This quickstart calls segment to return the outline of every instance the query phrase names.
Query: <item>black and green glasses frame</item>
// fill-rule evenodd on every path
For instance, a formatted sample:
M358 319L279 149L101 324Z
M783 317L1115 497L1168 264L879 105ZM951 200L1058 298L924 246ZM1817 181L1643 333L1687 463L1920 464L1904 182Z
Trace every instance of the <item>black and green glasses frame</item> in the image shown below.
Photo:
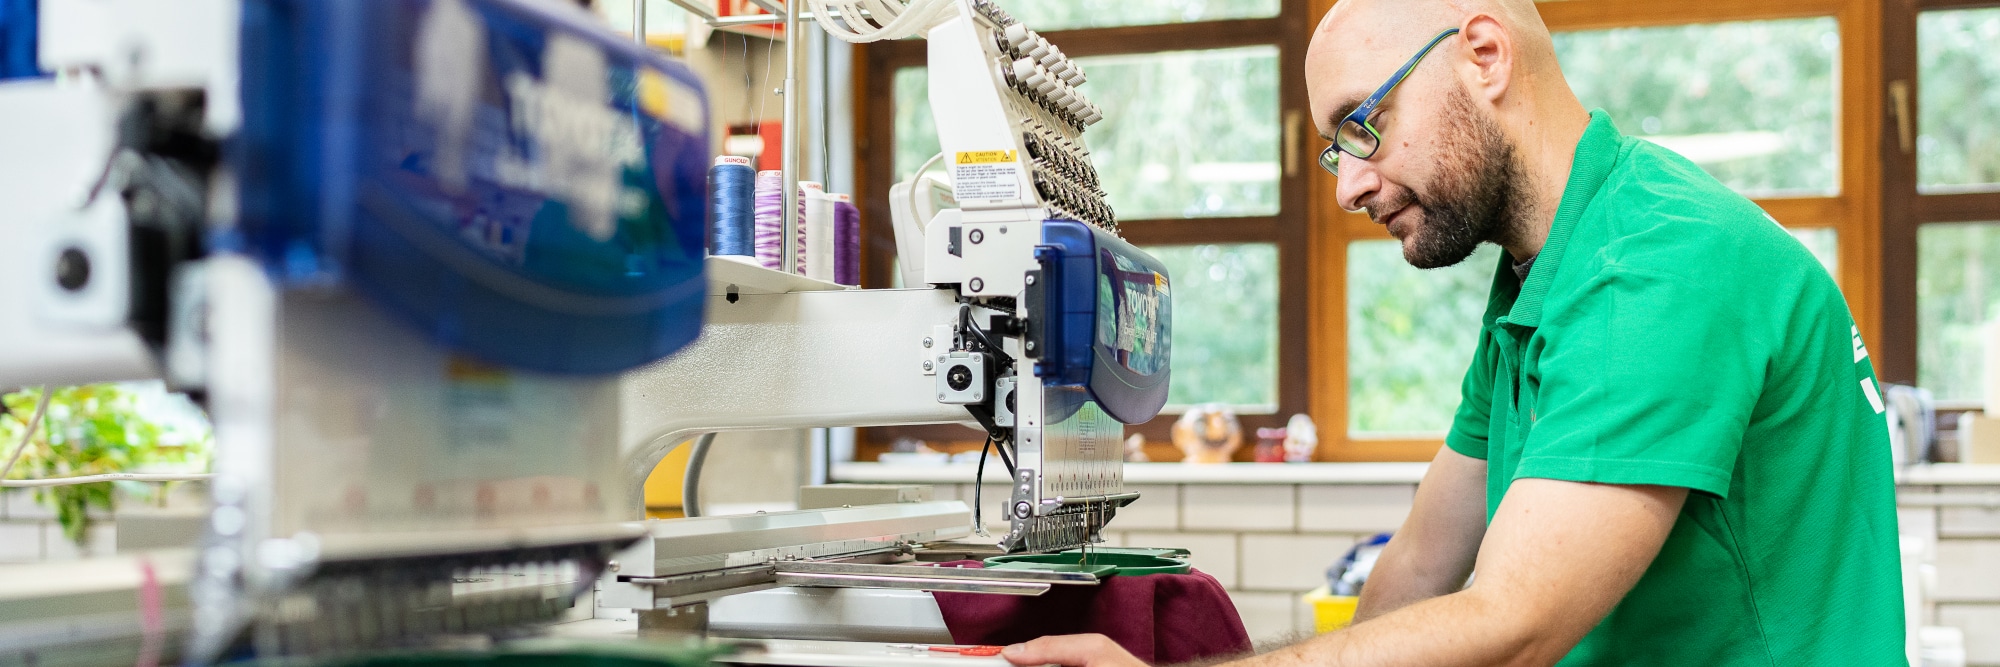
M1373 156L1381 144L1380 132L1371 122L1379 102L1401 83L1427 54L1446 38L1459 32L1459 28L1449 28L1438 34L1407 62L1385 83L1340 121L1335 132L1335 141L1320 153L1318 161L1321 167L1337 177L1340 153L1344 152L1364 161Z

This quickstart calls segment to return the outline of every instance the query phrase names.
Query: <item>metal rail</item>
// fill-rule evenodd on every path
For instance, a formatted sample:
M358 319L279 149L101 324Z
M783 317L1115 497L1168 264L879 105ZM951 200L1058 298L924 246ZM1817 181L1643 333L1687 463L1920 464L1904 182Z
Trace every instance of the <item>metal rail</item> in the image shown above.
M845 562L799 561L779 563L773 565L779 574L827 574L935 579L952 579L1061 584L1066 585L1096 585L1100 580L1085 572L1070 572L941 567L921 565L852 563Z
M781 586L804 587L892 589L1038 596L1047 592L1052 586L1046 582L1023 582L950 578L930 578L836 574L779 573L776 582Z

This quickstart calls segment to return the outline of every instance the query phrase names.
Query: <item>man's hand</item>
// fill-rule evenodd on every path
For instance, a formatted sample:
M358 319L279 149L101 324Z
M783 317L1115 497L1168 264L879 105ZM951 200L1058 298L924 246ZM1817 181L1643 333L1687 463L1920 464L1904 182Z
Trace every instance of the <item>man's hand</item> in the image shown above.
M1102 634L1084 634L1079 635L1049 636L1006 647L1001 655L1012 664L1036 666L1054 664L1069 667L1146 667L1145 663Z

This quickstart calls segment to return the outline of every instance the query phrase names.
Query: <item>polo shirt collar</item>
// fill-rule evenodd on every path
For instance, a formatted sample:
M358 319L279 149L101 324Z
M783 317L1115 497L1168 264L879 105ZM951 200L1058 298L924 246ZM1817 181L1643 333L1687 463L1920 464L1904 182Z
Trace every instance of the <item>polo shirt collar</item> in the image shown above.
M1555 273L1559 270L1574 228L1608 176L1619 154L1624 139L1605 111L1598 109L1590 112L1591 119L1575 150L1571 171L1547 238L1535 260L1538 270L1530 272L1507 316L1498 322L1524 327L1538 327L1542 316L1542 306Z

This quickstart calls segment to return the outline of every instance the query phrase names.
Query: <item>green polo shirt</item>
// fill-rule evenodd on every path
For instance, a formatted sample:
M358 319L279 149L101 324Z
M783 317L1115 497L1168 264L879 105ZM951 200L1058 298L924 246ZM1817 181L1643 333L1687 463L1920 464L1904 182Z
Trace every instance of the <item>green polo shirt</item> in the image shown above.
M1892 467L1881 399L1866 352L1838 286L1810 252L1760 209L1675 153L1620 134L1603 111L1596 111L1576 150L1572 171L1548 238L1524 283L1502 259L1447 446L1488 463L1488 520L1514 480L1523 478L1686 487L1692 490L1662 550L1635 587L1565 659L1563 665L1879 665L1904 663L1902 597Z

